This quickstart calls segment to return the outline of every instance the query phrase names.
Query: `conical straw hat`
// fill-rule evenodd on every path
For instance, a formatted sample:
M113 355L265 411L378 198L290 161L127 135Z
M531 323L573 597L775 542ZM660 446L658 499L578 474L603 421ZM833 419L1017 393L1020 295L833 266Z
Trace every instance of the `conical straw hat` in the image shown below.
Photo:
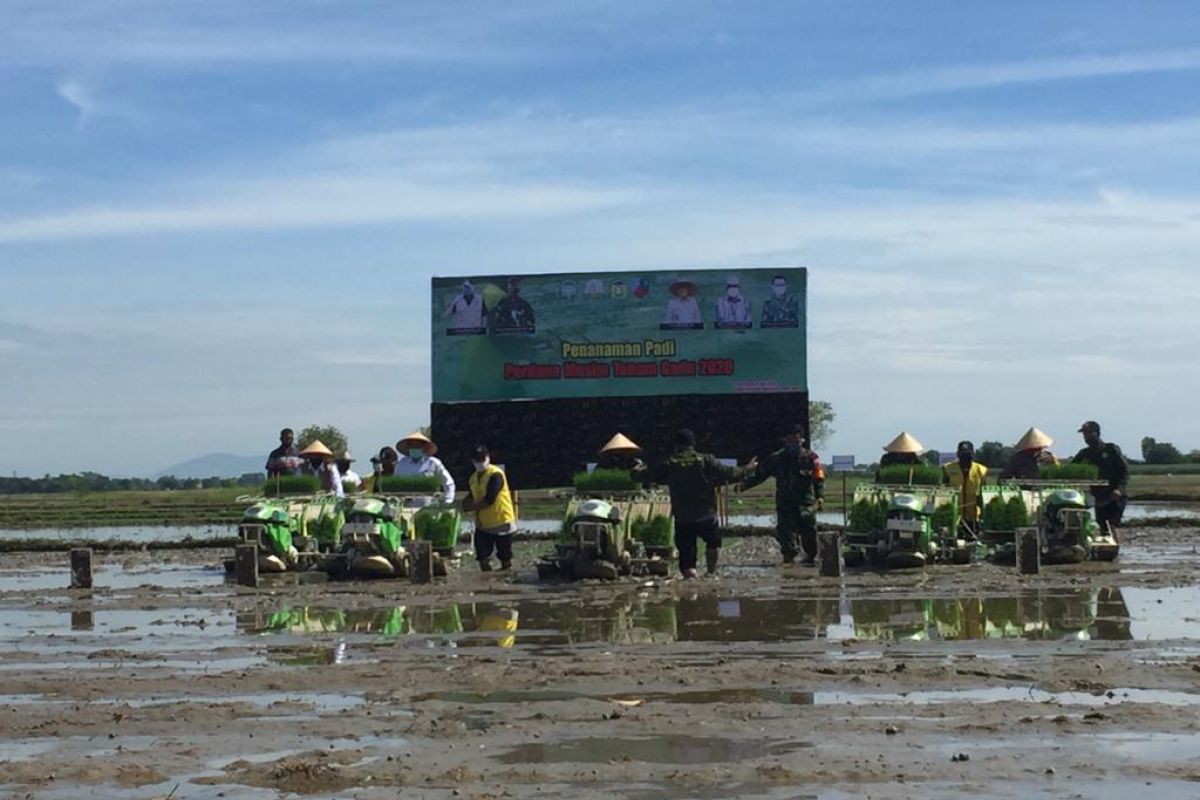
M910 453L919 454L925 450L922 444L912 436L906 432L902 432L888 444L883 447L883 450L889 453Z
M425 451L427 455L432 456L436 454L438 449L435 443L419 430L417 430L402 438L396 443L397 449L401 451L406 450L406 443L414 442L419 444Z
M617 433L600 449L599 454L612 453L639 453L643 450L638 445L621 433Z
M1023 450L1050 447L1053 443L1053 439L1043 432L1035 427L1031 427L1018 442L1016 445L1016 450Z
M315 440L298 453L300 456L310 458L314 457L333 458L334 454L326 445L319 440Z

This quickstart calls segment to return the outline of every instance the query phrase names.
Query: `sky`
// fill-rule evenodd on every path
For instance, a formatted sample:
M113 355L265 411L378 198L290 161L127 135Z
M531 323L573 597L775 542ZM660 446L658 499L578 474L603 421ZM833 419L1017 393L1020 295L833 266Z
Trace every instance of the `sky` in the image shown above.
M1189 2L711 2L397 2L93 0L85 3L0 0L0 475L87 471L140 476L204 453L266 454L283 425L336 424L364 454L429 420L429 281L432 275L799 265L809 267L809 385L812 398L833 403L836 433L821 450L871 461L900 429L941 450L964 438L1013 442L1032 424L1050 433L1068 455L1081 444L1076 429L1088 418L1132 455L1144 435L1199 449L1200 219L1200 8Z

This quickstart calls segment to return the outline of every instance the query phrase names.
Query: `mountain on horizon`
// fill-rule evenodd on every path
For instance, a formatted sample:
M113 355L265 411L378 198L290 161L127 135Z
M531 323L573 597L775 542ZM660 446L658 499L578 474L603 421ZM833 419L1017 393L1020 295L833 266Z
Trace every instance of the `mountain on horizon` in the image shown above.
M225 453L214 453L191 459L163 469L151 476L152 480L167 475L179 478L206 478L210 477L237 478L246 473L253 472L262 472L265 459L261 456L242 456Z

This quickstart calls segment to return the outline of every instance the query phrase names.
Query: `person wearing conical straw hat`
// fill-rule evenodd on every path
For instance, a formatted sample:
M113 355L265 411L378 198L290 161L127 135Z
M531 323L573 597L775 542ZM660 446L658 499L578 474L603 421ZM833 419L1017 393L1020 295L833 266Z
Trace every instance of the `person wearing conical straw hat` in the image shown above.
M1053 444L1053 439L1036 427L1031 427L1017 443L1008 464L1001 472L1000 479L1037 479L1040 473L1039 466L1057 464L1058 460L1047 448Z
M703 327L703 319L700 307L697 300L697 288L695 283L689 280L681 278L670 284L668 291L672 296L667 303L661 326L668 329L677 328L688 328Z
M632 470L640 467L643 463L639 456L642 452L642 448L619 431L599 450L598 468L607 469Z
M880 479L880 471L885 467L896 465L916 466L919 462L919 456L925 449L921 443L909 433L903 431L884 447L884 455L880 458L879 465L875 478L878 483Z
M299 452L301 458L307 459L312 466L316 475L319 479L322 490L334 493L338 497L344 497L344 490L339 469L336 462L334 453L321 440L315 440Z
M438 448L435 443L418 429L398 441L396 445L400 458L396 465L394 474L402 476L432 476L437 478L442 488L441 500L445 503L453 503L456 490L455 481L441 460L435 457Z

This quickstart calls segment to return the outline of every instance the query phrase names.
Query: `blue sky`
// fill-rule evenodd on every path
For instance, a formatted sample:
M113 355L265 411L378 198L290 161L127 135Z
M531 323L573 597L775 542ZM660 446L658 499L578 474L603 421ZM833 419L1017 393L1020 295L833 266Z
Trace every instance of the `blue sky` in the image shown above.
M0 474L86 470L139 475L204 452L266 453L279 426L328 421L348 432L353 448L366 453L428 419L428 284L431 275L650 268L804 265L810 268L809 378L812 396L834 402L838 432L823 450L871 458L901 428L942 449L960 438L1014 440L1035 423L1073 452L1082 419L1099 418L1108 437L1134 453L1143 434L1199 449L1197 342L1200 338L1200 160L1200 9L1187 3L1079 3L679 2L354 3L97 0L86 4L0 0L0 365L7 390L0 401Z

